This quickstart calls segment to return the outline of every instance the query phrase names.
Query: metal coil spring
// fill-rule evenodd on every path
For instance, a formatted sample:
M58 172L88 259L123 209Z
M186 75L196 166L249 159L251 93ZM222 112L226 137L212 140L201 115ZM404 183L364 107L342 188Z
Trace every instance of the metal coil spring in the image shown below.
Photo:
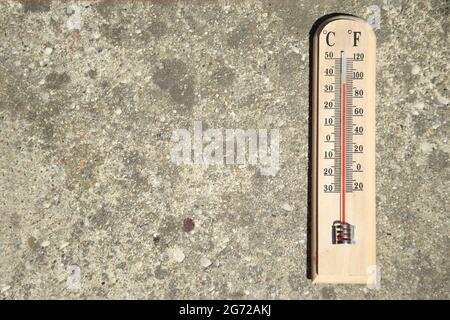
M352 240L353 232L352 227L353 226L348 223L343 223L343 224L339 221L335 221L333 224L333 244L349 244L353 243L353 238Z

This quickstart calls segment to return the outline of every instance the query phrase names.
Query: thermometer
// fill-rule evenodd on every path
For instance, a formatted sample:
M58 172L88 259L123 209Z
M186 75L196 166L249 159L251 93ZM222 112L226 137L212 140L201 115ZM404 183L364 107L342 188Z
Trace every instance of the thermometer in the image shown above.
M312 197L311 201L312 217L312 274L314 283L369 283L375 280L376 261L375 250L376 227L375 214L375 83L376 43L375 34L366 21L353 16L337 15L322 22L317 28L313 37L312 104Z

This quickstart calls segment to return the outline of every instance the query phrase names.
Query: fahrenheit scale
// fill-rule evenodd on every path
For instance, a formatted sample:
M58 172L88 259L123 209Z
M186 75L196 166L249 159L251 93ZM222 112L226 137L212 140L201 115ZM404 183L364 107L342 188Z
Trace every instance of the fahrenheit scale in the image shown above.
M352 16L338 15L325 20L317 29L313 39L312 116L313 127L312 178L312 275L314 283L360 283L369 284L376 280L376 261L375 180L375 84L376 42L374 32L364 20Z

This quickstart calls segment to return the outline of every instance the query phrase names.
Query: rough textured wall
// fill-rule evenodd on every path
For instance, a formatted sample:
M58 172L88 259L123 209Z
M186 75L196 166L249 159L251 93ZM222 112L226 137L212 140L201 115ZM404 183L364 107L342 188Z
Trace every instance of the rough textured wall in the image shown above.
M326 298L448 298L449 203L448 16L448 1L229 1L77 2L25 1L0 3L0 193L0 297L5 298ZM309 30L316 19L331 12L348 12L375 22L378 43L377 116L377 251L382 274L381 289L371 291L363 286L313 286L306 277L307 239ZM208 128L279 128L281 135L281 169L276 176L264 176L256 166L179 166L170 161L172 131L180 127L192 131L196 119Z

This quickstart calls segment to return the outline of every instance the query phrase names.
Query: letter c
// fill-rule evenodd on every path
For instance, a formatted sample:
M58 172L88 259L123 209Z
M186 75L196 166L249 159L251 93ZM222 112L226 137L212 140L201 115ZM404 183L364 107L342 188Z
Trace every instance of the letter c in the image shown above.
M334 46L335 43L330 43L330 35L333 34L331 35L335 36L335 32L328 32L326 36L326 41L327 45L331 47Z

